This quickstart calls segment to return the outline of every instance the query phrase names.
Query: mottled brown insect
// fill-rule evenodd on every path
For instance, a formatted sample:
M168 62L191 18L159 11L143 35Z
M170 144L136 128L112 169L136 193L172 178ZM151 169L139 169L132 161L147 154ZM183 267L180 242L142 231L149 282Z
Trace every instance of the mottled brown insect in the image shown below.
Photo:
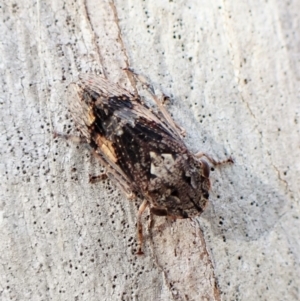
M195 155L189 151L182 140L179 130L156 96L152 94L159 108L158 113L151 109L143 102L142 98L99 76L93 75L82 75L79 82L75 85L77 92L76 99L71 99L71 112L80 131L98 156L106 168L106 174L111 179L131 198L138 198L142 200L138 215L137 225L138 233L138 254L142 254L142 229L141 216L146 207L150 206L150 212L156 215L183 218L195 217L203 212L208 201L210 186L209 174L210 168L207 162L201 157L205 156L212 164L219 164L225 162L233 162L231 158L218 163L208 156L203 154Z

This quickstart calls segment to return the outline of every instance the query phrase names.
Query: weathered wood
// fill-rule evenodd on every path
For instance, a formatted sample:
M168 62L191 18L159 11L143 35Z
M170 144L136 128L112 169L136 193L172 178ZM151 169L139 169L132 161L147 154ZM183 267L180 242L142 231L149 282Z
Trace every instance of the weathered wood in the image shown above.
M6 2L2 5L0 29L1 35L1 128L0 267L0 300L266 300L299 300L299 228L300 146L299 123L299 24L300 1L279 2L149 1L93 1ZM74 125L67 110L66 88L79 72L97 71L128 89L135 89L133 81L122 69L128 67L148 77L156 90L171 96L172 102L169 108L175 119L187 132L186 142L192 150L206 152L220 160L228 154L233 154L235 165L212 171L211 202L205 213L197 219L172 222L155 216L153 228L148 230L144 256L135 256L137 204L129 201L109 182L89 184L89 175L99 174L103 169L85 146L53 138L53 131L68 133Z

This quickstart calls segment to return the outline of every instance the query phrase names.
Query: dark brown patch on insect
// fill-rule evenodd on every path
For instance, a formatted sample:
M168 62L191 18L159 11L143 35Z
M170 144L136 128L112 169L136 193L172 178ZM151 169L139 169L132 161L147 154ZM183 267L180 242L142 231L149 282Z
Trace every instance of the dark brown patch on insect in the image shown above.
M141 220L141 216L146 207L150 206L151 213L161 216L171 216L175 218L188 218L200 215L206 207L208 201L210 186L209 174L210 168L207 162L201 157L206 156L211 163L216 164L228 162L233 162L231 158L221 162L217 162L208 156L202 154L194 155L186 147L174 123L164 109L158 114L145 105L138 96L101 77L92 75L82 75L80 81L76 84L77 96L70 100L70 108L79 129L107 169L107 174L128 195L137 197L143 200L139 210L137 223L139 248L137 254L142 254L142 242L143 236ZM160 102L157 107L162 108Z

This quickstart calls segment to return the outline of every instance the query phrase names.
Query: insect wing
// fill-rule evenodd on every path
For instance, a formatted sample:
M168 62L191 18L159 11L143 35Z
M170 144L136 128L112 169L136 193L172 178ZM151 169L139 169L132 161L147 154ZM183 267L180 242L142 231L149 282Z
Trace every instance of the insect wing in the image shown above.
M151 153L165 153L170 154L182 151L186 149L182 141L164 119L152 110L142 103L140 97L101 77L92 75L80 75L80 81L76 86L77 97L75 101L71 106L71 110L78 127L100 158L103 164L111 170L111 177L115 178L127 192L132 191L136 192L147 191L147 185L150 178Z

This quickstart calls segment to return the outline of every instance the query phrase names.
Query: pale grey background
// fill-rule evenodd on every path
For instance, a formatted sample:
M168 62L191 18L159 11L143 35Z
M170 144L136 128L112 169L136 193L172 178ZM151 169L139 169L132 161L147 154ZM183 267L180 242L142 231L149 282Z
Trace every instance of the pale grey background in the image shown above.
M1 5L0 40L1 119L0 206L0 300L269 300L299 300L299 228L300 146L299 123L300 102L299 98L300 74L299 1L113 1L78 1L7 1ZM131 89L131 84L123 70L124 66L148 77L156 90L171 96L170 112L187 133L186 142L191 150L207 152L219 160L232 153L236 164L212 172L211 202L205 213L198 219L172 222L156 217L151 239L146 239L145 254L142 258L135 255L136 204L128 201L109 181L93 185L88 183L89 174L99 174L103 169L84 146L53 138L52 131L75 133L67 110L66 87L82 71L101 71L111 80Z

